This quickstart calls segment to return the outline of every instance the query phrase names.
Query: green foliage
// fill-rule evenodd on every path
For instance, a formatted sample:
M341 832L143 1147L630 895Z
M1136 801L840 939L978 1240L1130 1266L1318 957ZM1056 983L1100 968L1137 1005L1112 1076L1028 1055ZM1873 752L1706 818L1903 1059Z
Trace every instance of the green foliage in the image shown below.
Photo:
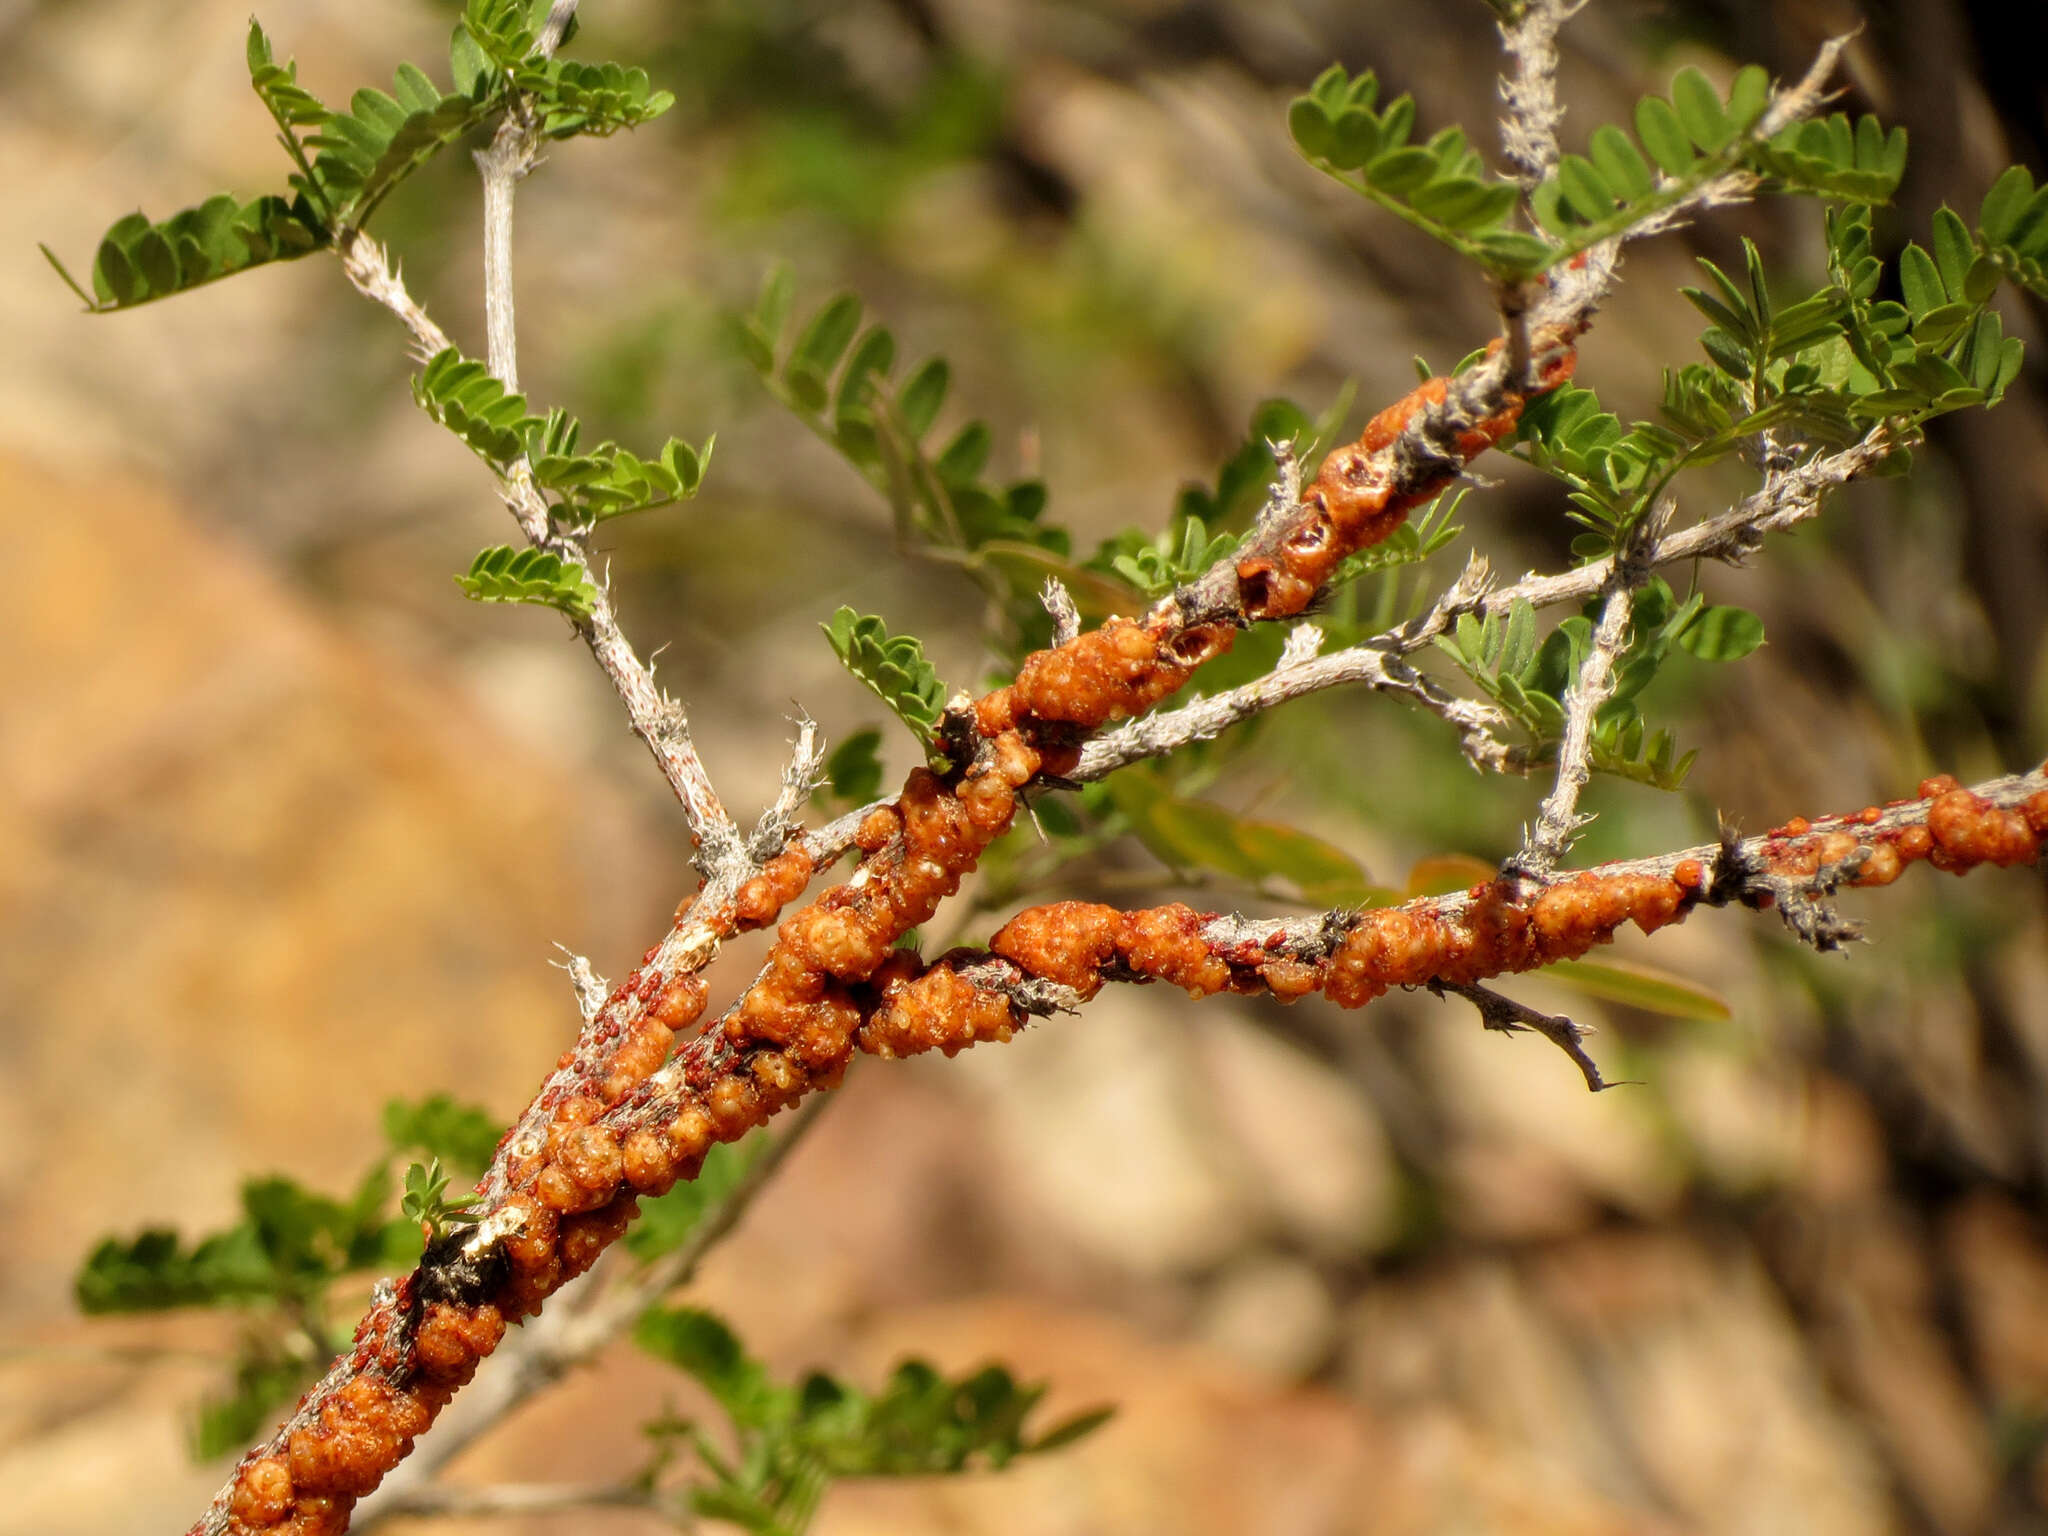
M883 783L883 766L877 754L882 734L872 728L859 731L846 738L831 752L825 763L826 784L833 799L849 806L862 806L879 796Z
M1707 605L1697 593L1679 603L1663 579L1654 577L1635 594L1629 641L1614 661L1614 691L1594 717L1591 764L1595 770L1667 789L1679 788L1698 752L1679 754L1669 731L1648 729L1637 701L1678 647L1705 661L1733 661L1750 653L1764 641L1761 620L1739 608ZM1564 620L1538 645L1534 609L1517 601L1506 614L1461 615L1453 636L1438 636L1435 643L1527 731L1536 755L1553 749L1564 728L1564 698L1587 656L1601 604L1597 598L1579 615Z
M948 692L923 654L922 643L911 636L892 636L881 618L863 615L844 605L822 627L842 664L868 687L893 711L930 752Z
M995 437L984 421L969 421L936 448L927 443L948 394L952 372L944 358L930 358L898 377L895 337L880 323L862 327L863 305L851 292L834 296L791 335L795 282L787 268L778 268L769 277L753 310L735 322L740 350L779 401L838 452L889 502L901 541L958 564L999 602L1013 625L1012 651L1028 648L1042 625L1035 594L1046 573L1072 575L1067 532L1042 521L1047 499L1044 484L1034 479L1000 484L984 477Z
M420 1251L416 1226L389 1214L392 1185L389 1154L368 1168L347 1201L311 1193L284 1176L250 1181L242 1189L243 1220L186 1248L174 1230L154 1228L129 1241L108 1237L94 1249L74 1281L81 1307L88 1312L141 1311L273 1301L309 1306L325 1286L346 1274L374 1266L409 1263ZM494 1150L498 1135L485 1111L438 1094L417 1102L391 1101L383 1110L383 1127L393 1154L421 1147L437 1153L433 1167L407 1179L407 1190L446 1187L437 1158L443 1151L462 1166L480 1171Z
M186 1251L174 1229L149 1228L128 1243L111 1237L102 1240L93 1250L73 1282L80 1309L88 1313L146 1311L198 1305L227 1305L269 1297L275 1292L274 1271L257 1242L254 1228L245 1224L207 1238Z
M191 1433L194 1457L207 1458L248 1445L325 1366L343 1341L328 1330L325 1296L336 1283L364 1271L407 1269L420 1257L422 1221L439 1233L468 1219L464 1201L448 1201L442 1154L467 1170L482 1171L499 1137L487 1113L438 1094L416 1102L391 1101L381 1117L390 1150L368 1168L347 1200L323 1197L282 1176L251 1180L242 1187L242 1219L189 1245L172 1229L153 1228L130 1240L107 1237L92 1250L73 1281L78 1303L88 1313L156 1311L188 1307L238 1307L247 1317L227 1389L200 1402ZM392 1161L417 1147L434 1153L428 1166L408 1169L400 1209L393 1211Z
M269 263L303 256L324 246L326 237L302 199L294 204L270 195L244 203L224 193L157 224L138 212L119 220L104 234L95 256L88 294L46 245L40 249L63 279L93 313L131 308Z
M530 97L544 135L560 139L579 134L603 136L650 121L674 104L669 92L654 90L645 70L609 63L594 65L531 58L550 7L547 0L471 0L456 31L451 50L455 78L466 91L480 98L505 83ZM563 42L574 36L574 20Z
M353 94L347 111L334 111L298 84L295 61L277 62L271 43L259 24L251 21L246 50L251 85L277 122L280 140L296 167L288 181L330 235L362 227L384 198L421 165L483 123L503 106L497 91L443 93L424 72L410 63L398 66L392 95L368 87Z
M1461 128L1446 128L1420 144L1411 143L1416 108L1407 94L1378 109L1378 82L1370 70L1355 77L1335 65L1290 106L1289 127L1302 154L1329 174L1504 280L1526 279L1610 237L1621 235L1679 203L1714 178L1745 167L1765 175L1778 190L1878 202L1890 196L1902 172L1907 148L1903 129L1887 134L1869 117L1853 127L1844 117L1792 125L1766 140L1755 133L1770 98L1768 75L1755 65L1737 72L1725 101L1697 68L1679 71L1666 98L1646 97L1635 109L1636 138L1615 125L1603 125L1592 133L1585 154L1563 154L1555 174L1531 190L1527 200L1542 237L1510 227L1522 200L1516 184L1489 175Z
M1870 248L1870 209L1858 205L1828 213L1829 284L1792 304L1775 302L1756 247L1744 241L1745 271L1740 280L1702 258L1709 285L1681 291L1710 323L1700 341L1711 362L1666 371L1660 421L1624 425L1587 390L1568 386L1528 403L1517 429L1524 458L1567 484L1573 517L1594 533L1582 552L1604 554L1683 469L1703 465L1753 443L1762 432L1781 431L1807 446L1840 446L1858 439L1875 419L1891 419L1905 432L1946 411L1996 403L2020 367L2022 347L1987 306L1998 272L1993 260L1977 253L1961 220L1945 208L1934 219L1934 253L1909 244L1899 261L1904 303L1875 299L1884 271Z
M466 0L455 37L467 47L455 77L473 91L477 89L487 68L508 74L524 63L537 44L539 28L543 25L550 8L548 0Z
M1202 516L1175 516L1156 538L1147 539L1135 528L1106 543L1093 564L1103 564L1145 597L1157 597L1195 578L1239 548L1243 534L1226 532L1210 535Z
M1783 183L1783 189L1862 203L1888 202L1902 177L1907 155L1906 132L1897 126L1887 132L1875 118L1867 115L1853 123L1842 113L1789 125L1753 151L1751 164Z
M429 1242L437 1240L451 1229L474 1224L479 1218L471 1211L476 1197L447 1198L449 1175L442 1169L439 1157L434 1157L426 1164L412 1163L406 1172L400 1210L406 1221L426 1229Z
M515 550L510 546L497 546L480 551L465 574L454 578L465 595L479 602L524 603L553 607L579 623L588 620L597 591L578 562L564 562L554 554L533 549Z
M1380 86L1372 70L1352 78L1340 65L1332 65L1289 109L1289 128L1302 154L1339 180L1448 245L1499 272L1531 272L1542 269L1548 253L1543 241L1507 227L1521 200L1516 184L1490 176L1460 128L1446 128L1419 146L1410 142L1415 120L1414 99L1405 94L1375 111Z
M189 1306L239 1305L268 1300L306 1301L344 1273L385 1262L404 1246L405 1226L384 1216L390 1192L388 1173L381 1165L369 1173L346 1203L317 1195L282 1177L248 1181L242 1188L243 1220L185 1249L175 1231L154 1228L128 1243L108 1237L92 1251L73 1284L81 1308L89 1313L161 1310Z
M251 21L244 53L252 87L276 123L279 141L293 162L290 197L262 196L246 201L222 193L156 224L138 212L113 224L98 245L89 286L80 284L46 246L43 252L61 277L94 313L131 308L265 264L299 257L328 246L345 231L362 228L384 199L422 165L502 112L516 91L529 97L544 134L558 139L578 134L604 135L646 122L672 105L671 95L654 89L645 71L613 64L528 60L536 14L524 0L478 0L456 28L450 60L456 88L446 93L413 63L398 65L391 94L371 88L354 92L346 110L334 110L300 85L294 60L280 61L260 24Z
M557 525L582 530L615 518L676 503L697 494L716 439L708 439L701 449L671 437L653 460L644 460L608 439L585 451L580 446L581 424L561 409L539 418L528 411L524 396L509 392L485 364L448 347L434 356L412 383L416 402L502 475L509 475L516 459L527 456L535 483L558 498L549 509Z
M514 76L519 88L533 96L545 136L560 139L580 135L601 137L640 126L667 111L675 103L672 93L654 88L645 70L613 63L590 64L558 59L521 68Z
M1975 247L1996 264L1999 270L2038 296L2048 297L2048 185L2037 189L2026 167L2014 166L2007 169L1994 184L1979 207Z
M1933 218L1933 254L1913 243L1900 254L1899 277L1904 303L1875 299L1883 268L1872 253L1868 209L1852 208L1831 215L1828 230L1831 276L1849 298L1850 318L1836 362L1847 409L1858 417L1899 417L1914 425L1950 410L1997 404L2022 365L2023 342L2005 336L1998 315L1987 307L2001 269L1995 256L1979 255L1961 219L1945 207Z
M1110 1416L1106 1408L1077 1415L1035 1437L1024 1429L1045 1388L1021 1385L999 1365L951 1379L919 1360L899 1365L880 1392L871 1396L820 1372L795 1383L777 1382L721 1320L701 1310L656 1308L643 1315L634 1333L638 1345L699 1381L728 1418L735 1449L723 1449L693 1421L668 1417L647 1427L661 1448L650 1481L683 1449L711 1475L711 1483L690 1489L690 1508L699 1516L732 1522L760 1536L791 1536L806 1529L829 1483L836 1478L950 1474L981 1467L1000 1468L1020 1456L1040 1454L1072 1444L1100 1427Z
M529 436L546 433L549 423L528 413L524 396L509 392L484 362L466 358L451 346L434 355L412 382L415 402L503 474L525 450Z
M700 449L671 437L653 460L644 460L608 439L587 451L579 451L580 422L558 408L535 430L529 416L521 428L536 484L560 496L550 509L559 524L581 529L622 516L666 506L694 496L700 488L716 439L708 438Z

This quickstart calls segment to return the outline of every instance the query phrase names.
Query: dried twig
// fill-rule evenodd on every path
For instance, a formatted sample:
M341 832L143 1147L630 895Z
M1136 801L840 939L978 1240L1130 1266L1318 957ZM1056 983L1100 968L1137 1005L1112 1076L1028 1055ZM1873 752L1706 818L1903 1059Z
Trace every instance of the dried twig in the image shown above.
M1557 1045L1580 1069L1590 1092L1599 1092L1622 1084L1606 1080L1580 1042L1593 1030L1563 1015L1549 1015L1478 984L1432 983L1429 989L1440 996L1447 992L1463 997L1474 1004L1486 1029L1507 1033L1529 1030L1540 1033Z

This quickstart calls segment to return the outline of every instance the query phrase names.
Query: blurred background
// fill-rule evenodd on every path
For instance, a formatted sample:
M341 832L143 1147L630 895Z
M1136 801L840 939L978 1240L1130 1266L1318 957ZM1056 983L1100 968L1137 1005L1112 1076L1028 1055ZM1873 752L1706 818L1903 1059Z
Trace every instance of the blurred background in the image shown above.
M1717 989L1731 1018L1680 1024L1526 982L1513 994L1599 1025L1595 1054L1636 1086L1594 1098L1548 1046L1483 1034L1465 1006L1396 995L1357 1015L1129 989L999 1050L855 1068L844 1093L694 1289L781 1369L818 1364L866 1381L913 1348L956 1370L993 1357L1051 1383L1054 1412L1107 1399L1121 1415L1079 1450L992 1478L837 1488L821 1532L2028 1532L2048 1530L2048 935L2039 872L1922 873L1853 907L1873 940L1843 959L1798 953L1767 919L1712 913L1628 953ZM274 267L130 315L86 318L34 250L44 240L79 271L115 216L281 186L285 166L242 68L243 1L0 0L0 495L12 596L0 666L0 1531L181 1529L222 1477L186 1455L191 1404L218 1387L235 1319L81 1320L69 1278L102 1234L231 1221L241 1178L273 1170L338 1191L376 1154L382 1101L444 1088L510 1118L574 1031L557 941L623 976L689 886L681 822L582 649L553 614L464 604L449 577L509 533L481 468L410 403L402 336L322 258ZM714 777L744 819L770 794L799 705L838 740L879 715L815 629L843 601L923 637L947 679L978 676L981 598L955 571L898 557L886 507L740 363L724 320L786 259L805 309L850 286L916 355L951 359L956 413L990 420L1002 477L1042 476L1080 551L1124 525L1160 526L1183 483L1211 480L1261 399L1285 393L1316 415L1357 380L1351 425L1492 334L1483 284L1297 160L1284 104L1336 58L1490 146L1498 47L1478 0L592 0L578 52L643 64L680 104L637 135L557 147L518 205L522 375L530 394L636 446L719 435L700 499L606 529L608 565L628 630L685 700ZM1909 792L1922 773L2013 771L2048 752L2048 437L2038 308L2012 302L2005 322L2035 345L2005 406L1943 422L1913 478L1861 487L1747 569L1702 572L1708 597L1761 611L1771 643L1741 666L1673 672L1659 707L1703 753L1685 794L1596 783L1586 858L1661 849ZM2047 21L1984 4L1606 0L1565 32L1566 145L1695 62L1719 80L1747 59L1793 77L1823 37L1855 28L1842 104L1910 127L1912 170L1880 236L1894 246L2048 147ZM1476 779L1439 726L1376 698L1331 696L1276 718L1205 794L1315 830L1397 886L1419 857L1508 853L1542 785ZM1674 290L1750 234L1793 284L1821 279L1818 210L1762 205L1635 253L1579 369L1615 409L1645 415L1699 327ZM606 1478L645 1459L636 1425L684 1388L623 1347L458 1462L467 1480ZM414 58L441 73L453 7L419 0L266 0L260 20L330 101ZM474 174L452 154L403 189L378 222L432 313L480 353ZM1462 519L1505 574L1560 564L1572 531L1552 486L1500 460ZM1113 847L1036 893L1131 895L1163 872L1135 845ZM643 1514L439 1526L443 1531L653 1531ZM1746 489L1738 465L1691 478L1686 511L1711 511Z

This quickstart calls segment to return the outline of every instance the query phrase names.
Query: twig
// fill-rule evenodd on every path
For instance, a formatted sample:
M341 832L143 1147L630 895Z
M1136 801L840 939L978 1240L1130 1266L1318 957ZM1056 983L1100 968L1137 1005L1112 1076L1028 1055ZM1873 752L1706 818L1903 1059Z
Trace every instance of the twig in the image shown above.
M824 755L816 723L801 713L797 720L798 734L775 801L761 814L748 838L748 853L757 864L777 856L801 830L801 818L807 804L818 787L823 769Z
M1500 80L1500 93L1507 110L1501 122L1504 155L1525 188L1533 188L1555 171L1559 158L1557 131L1565 112L1557 100L1556 78L1559 60L1555 37L1564 24L1582 8L1586 0L1530 0L1515 20L1500 23L1503 47L1514 63L1513 74Z
M558 944L566 959L559 962L550 962L567 973L576 996L580 1013L586 1023L593 1019L603 1007L610 989L608 983L596 974L589 958L573 952Z
M1599 1092L1622 1084L1607 1081L1580 1042L1592 1031L1591 1026L1581 1025L1566 1016L1548 1015L1478 984L1431 983L1430 990L1440 996L1449 991L1475 1004L1485 1029L1508 1033L1530 1030L1544 1034L1580 1068L1590 1092Z
M1228 728L1286 702L1336 686L1361 685L1373 690L1406 696L1457 729L1463 751L1476 766L1500 771L1514 765L1513 750L1506 744L1515 727L1506 712L1488 702L1459 699L1384 648L1363 643L1324 655L1293 659L1284 654L1273 670L1241 686L1211 695L1172 711L1138 718L1097 737L1083 748L1078 764L1065 776L1076 782L1091 782L1130 762L1166 755L1192 742L1214 738Z
M754 872L742 836L725 810L693 745L684 709L657 686L652 669L638 657L619 626L607 586L597 584L587 618L573 622L625 706L631 726L647 746L681 804L698 847L698 865L709 881L728 892ZM413 298L379 244L358 232L347 237L341 249L344 270L358 291L387 308L404 323L420 356L430 356L453 344ZM589 551L579 540L553 526L546 503L523 456L499 482L499 494L530 545L553 553L566 562L589 565ZM490 280L509 313L509 268ZM516 366L509 344L493 366Z
M1841 885L1882 885L1897 877L1904 861L1926 858L1938 842L1919 843L1911 854L1895 848L1893 860L1859 850L1899 844L1903 835L1929 828L1931 815L1942 796L1958 788L1952 778L1926 780L1917 797L1816 820L1801 818L1749 839L1724 835L1719 841L1640 858L1614 861L1576 872L1576 876L1620 880L1643 876L1667 878L1687 865L1700 867L1699 903L1716 907L1736 903L1767 910L1788 892L1812 899L1826 899ZM1274 919L1214 918L1203 926L1204 941L1219 948L1268 947L1307 959L1321 956L1353 926L1373 919L1374 913L1339 913ZM1989 811L2022 813L2045 804L2039 797L2048 792L2048 762L2029 771L1970 785L1966 792ZM1388 909L1455 922L1464 920L1475 902L1469 889ZM1950 860L1944 867L1967 868L1970 862Z
M1565 715L1554 782L1521 849L1503 867L1506 873L1541 880L1564 858L1576 836L1590 818L1578 813L1577 800L1590 779L1590 763L1595 717L1616 689L1615 662L1629 637L1635 592L1650 577L1650 559L1673 508L1667 497L1648 509L1628 532L1623 546L1611 560L1601 611L1586 654L1562 701Z

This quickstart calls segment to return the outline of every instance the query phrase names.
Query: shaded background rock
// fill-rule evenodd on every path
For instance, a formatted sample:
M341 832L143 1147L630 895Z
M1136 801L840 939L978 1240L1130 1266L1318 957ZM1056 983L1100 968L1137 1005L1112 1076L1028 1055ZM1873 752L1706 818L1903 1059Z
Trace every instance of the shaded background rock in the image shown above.
M1877 942L1826 963L1733 916L1704 919L1635 953L1725 992L1731 1023L1677 1026L1530 985L1518 996L1599 1023L1602 1059L1645 1086L1588 1100L1566 1062L1424 996L1353 1015L1133 994L955 1063L866 1064L696 1290L778 1366L878 1375L911 1348L958 1369L993 1356L1053 1382L1055 1410L1115 1399L1121 1418L1076 1453L985 1481L840 1489L822 1531L2038 1531L2048 1428L2048 960L2037 874L1914 879L1861 907ZM321 259L273 269L112 320L82 320L32 242L80 263L113 216L277 185L283 168L241 70L242 5L1 4L0 476L14 604L0 643L0 1216L13 1239L0 1263L0 1531L178 1529L218 1481L183 1458L184 1418L234 1340L230 1317L86 1324L70 1313L69 1276L100 1234L222 1222L242 1176L272 1169L340 1189L376 1149L382 1100L446 1087L509 1116L574 1028L556 941L623 975L686 886L683 833L588 661L549 614L469 609L447 578L506 532L477 465L410 405L400 336ZM1284 391L1316 411L1356 377L1361 411L1408 388L1414 353L1446 365L1490 331L1484 286L1301 165L1285 142L1284 101L1334 57L1418 93L1423 121L1487 133L1498 61L1485 12L1395 1L590 4L585 54L644 61L681 105L637 136L560 148L521 194L522 373L606 435L721 439L702 499L619 527L608 553L629 628L688 702L711 768L743 816L769 795L797 700L838 739L872 715L812 627L844 600L924 636L949 680L976 677L979 600L964 580L896 558L884 509L737 367L719 321L785 256L808 303L851 285L906 343L954 362L958 407L996 423L1000 472L1044 474L1080 548L1127 521L1157 526L1182 482L1211 475L1260 398ZM1857 489L1809 533L1706 585L1765 614L1773 644L1722 678L1675 680L1663 705L1706 750L1686 798L1598 786L1588 858L1698 839L1720 809L1748 827L1895 794L1935 767L1986 775L2048 752L2039 357L1995 416L1943 424L1913 480ZM2039 28L1974 5L1598 5L1565 34L1569 142L1690 62L1796 72L1821 36L1861 21L1845 104L1908 123L1916 150L1893 242L2044 147ZM1270 722L1269 751L1211 793L1313 826L1393 880L1419 855L1506 853L1538 789L1473 780L1437 729L1380 700L1329 699ZM1816 215L1768 204L1638 254L1583 363L1609 400L1642 413L1697 326L1673 289L1749 233L1787 274L1814 275ZM629 1472L673 1378L623 1349L472 1451L460 1476L576 1478ZM261 20L328 96L442 53L448 5L274 0ZM475 341L474 177L450 155L380 217L434 313ZM1465 519L1504 571L1557 562L1571 533L1548 486L1504 463ZM1073 874L1072 895L1162 875L1134 848ZM642 1516L494 1522L491 1530L653 1529ZM1734 469L1701 476L1687 497L1740 494Z

